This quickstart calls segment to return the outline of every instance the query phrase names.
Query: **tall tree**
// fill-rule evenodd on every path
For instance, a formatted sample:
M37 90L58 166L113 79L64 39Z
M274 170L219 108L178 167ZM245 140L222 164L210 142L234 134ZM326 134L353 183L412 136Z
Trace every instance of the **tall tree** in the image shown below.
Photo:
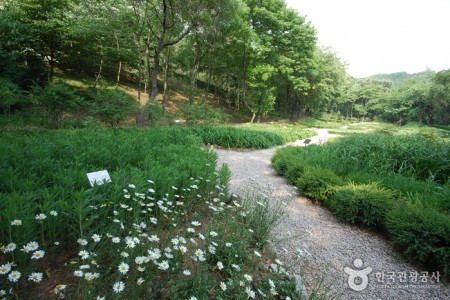
M147 71L151 80L151 90L149 94L149 99L143 107L138 118L138 125L143 126L148 119L149 111L152 103L156 98L158 90L157 82L160 69L160 61L163 50L178 43L201 24L203 19L215 14L217 11L214 1L207 1L195 0L186 2L179 0L132 0L132 4L136 10L139 10L138 16L145 18L145 26L146 30L144 38L146 49ZM153 65L149 64L152 59Z
M429 96L433 106L433 121L438 124L450 124L450 69L444 70L437 73L432 80L432 83L430 88L430 92Z

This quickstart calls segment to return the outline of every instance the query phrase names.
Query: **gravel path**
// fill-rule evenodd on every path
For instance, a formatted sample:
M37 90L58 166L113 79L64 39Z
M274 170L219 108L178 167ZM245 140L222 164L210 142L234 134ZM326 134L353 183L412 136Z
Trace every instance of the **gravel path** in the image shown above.
M303 281L310 295L322 278L323 286L319 289L323 292L329 288L326 298L347 299L450 299L450 287L440 283L436 284L431 278L431 271L426 277L421 270L403 261L394 250L387 240L371 232L341 223L326 209L302 197L298 197L297 192L284 178L277 176L271 166L271 159L277 148L265 149L267 150L247 151L217 150L220 165L225 162L231 169L230 191L239 194L248 192L249 187L256 187L261 190L271 190L271 201L275 204L282 203L285 213L280 223L273 231L273 241L277 254L291 270L302 275ZM347 267L356 270L373 270L368 276L368 285L363 291L356 291L350 288L348 282L349 277L343 269ZM327 130L319 129L317 136L313 137L311 143L324 143L330 136ZM355 282L354 288L363 287L359 277ZM297 141L293 145L304 146L303 141ZM359 265L356 259L362 260L363 266ZM406 283L402 275L406 275ZM412 282L416 277L418 282ZM417 278L414 272L418 272Z

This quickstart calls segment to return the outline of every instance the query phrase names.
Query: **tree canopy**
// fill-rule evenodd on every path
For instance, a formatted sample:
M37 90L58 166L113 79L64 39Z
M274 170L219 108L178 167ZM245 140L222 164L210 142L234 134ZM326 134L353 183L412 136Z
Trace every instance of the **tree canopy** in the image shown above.
M426 123L448 123L449 97L449 70L436 73L428 70L422 74L412 75L402 72L363 79L355 79L347 76L344 64L331 49L317 47L316 30L301 13L287 7L284 0L195 0L191 1L171 0L18 0L12 1L2 0L0 5L0 77L11 90L19 88L28 91L35 85L45 86L53 81L56 70L79 74L91 79L91 88L100 89L103 78L118 83L125 80L136 85L138 90L136 101L142 105L135 118L141 126L145 124L159 101L164 110L169 91L179 78L184 80L190 104L214 99L221 105L246 114L259 122L265 114L272 113L293 120L307 116L320 116L326 112L345 118L373 119L379 117L402 124L410 120ZM155 100L159 94L164 94L161 100Z

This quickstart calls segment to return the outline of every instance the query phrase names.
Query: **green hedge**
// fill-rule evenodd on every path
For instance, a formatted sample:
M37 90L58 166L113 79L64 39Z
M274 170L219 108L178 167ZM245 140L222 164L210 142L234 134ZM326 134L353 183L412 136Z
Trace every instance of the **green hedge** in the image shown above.
M350 183L343 186L337 187L331 197L326 202L327 205L337 218L344 222L361 225L365 227L384 229L384 226L386 215L393 207L393 192L381 188L376 184L365 184L361 185Z
M443 271L444 275L450 276L450 216L434 209L425 209L419 205L407 204L398 206L387 215L386 226L391 240L398 249L408 257L425 265L429 268L437 268Z
M285 142L282 136L270 132L250 130L231 126L200 126L189 128L189 131L200 138L204 144L212 144L227 148L253 148L260 149L269 148L278 145L284 144Z
M309 167L304 169L303 175L296 180L296 185L300 193L311 198L322 202L326 200L334 193L335 187L343 184L343 180L331 170L312 167Z

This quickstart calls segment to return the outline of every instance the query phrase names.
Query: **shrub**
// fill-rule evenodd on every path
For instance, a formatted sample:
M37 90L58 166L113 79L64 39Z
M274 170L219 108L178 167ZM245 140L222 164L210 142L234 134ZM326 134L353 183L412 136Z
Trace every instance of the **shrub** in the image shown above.
M419 205L408 204L397 207L387 214L386 226L391 239L395 246L407 256L423 264L429 268L439 268L446 275L450 275L450 215L438 211L431 208L425 209Z
M191 132L202 139L203 143L217 145L228 148L252 148L261 149L283 144L283 138L277 134L263 131L259 131L247 130L242 128L229 126L198 126L190 128Z
M22 95L20 90L18 86L6 79L2 78L0 78L0 107L1 107L4 114L8 116L10 115L12 107L17 104L21 101Z
M96 115L100 118L100 120L111 125L112 126L116 126L127 117L130 113L134 112L136 107L136 103L133 98L122 91L114 89L116 90L107 90L99 91L95 98L95 102L93 106L93 110Z
M386 215L393 208L393 196L392 192L381 188L376 184L366 184L360 185L352 183L347 184L347 185L336 188L334 194L325 202L330 209L335 215L341 221L353 224L364 225L362 226L383 229Z
M49 127L55 129L60 127L64 112L75 109L79 107L82 99L75 94L74 90L67 85L60 83L55 84L51 82L47 87L34 86L32 90L31 96L43 113L49 123Z
M310 197L315 200L321 201L325 201L333 192L336 186L342 185L343 181L340 177L330 170L326 169L312 167L306 169L302 176L296 181L296 185L300 192L304 195Z
M289 146L290 147L285 147L278 150L272 158L272 165L278 175L285 175L287 171L289 166L291 165L293 161L297 161L299 160L298 156L300 152L301 152L305 149L301 147L297 147Z
M182 109L182 114L186 121L186 123L192 125L197 124L216 124L225 122L229 117L219 109L211 106L204 102L195 102L191 104L189 103L182 106L181 111Z
M299 177L300 178L308 167L305 162L298 160L294 160L289 164L287 165L287 169L285 175L285 176L290 182L295 184L295 183Z

